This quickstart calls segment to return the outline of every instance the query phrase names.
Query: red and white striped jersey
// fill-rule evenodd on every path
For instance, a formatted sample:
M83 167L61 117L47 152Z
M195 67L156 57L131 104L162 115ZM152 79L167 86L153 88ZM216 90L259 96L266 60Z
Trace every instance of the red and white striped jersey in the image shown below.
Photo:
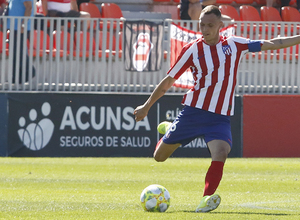
M244 54L250 51L260 51L260 47L263 42L261 41L252 41L249 39L233 36L228 37L228 38L220 36L220 40L215 46L210 46L205 43L203 38L200 38L186 45L182 50L175 63L168 72L168 75L173 78L177 79L185 72L187 68L190 68L195 82L193 88L188 91L183 97L182 104L189 106L198 108L219 114L226 115L233 115L234 111L234 99L236 80L236 76L239 63Z

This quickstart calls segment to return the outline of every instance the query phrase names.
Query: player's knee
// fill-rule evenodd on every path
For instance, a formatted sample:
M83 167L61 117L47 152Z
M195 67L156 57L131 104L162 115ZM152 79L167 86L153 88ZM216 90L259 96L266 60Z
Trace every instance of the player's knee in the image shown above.
M168 158L163 157L161 154L157 154L156 151L153 156L153 159L154 157L155 161L159 162L163 162Z
M229 153L228 149L220 149L216 151L212 154L211 155L213 160L222 161L224 161L224 163L227 158Z
M154 158L156 162L164 162L166 159L167 158L155 157Z
M220 149L217 153L219 155L225 157L227 157L229 153L229 150L225 148Z

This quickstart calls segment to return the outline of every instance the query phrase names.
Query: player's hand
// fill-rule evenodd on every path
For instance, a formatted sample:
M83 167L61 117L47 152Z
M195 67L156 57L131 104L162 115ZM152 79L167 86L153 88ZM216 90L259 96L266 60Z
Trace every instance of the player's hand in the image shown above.
M135 109L133 114L135 115L135 119L137 122L140 121L147 116L148 112L148 111L145 106L146 105L142 105L140 106L139 106Z

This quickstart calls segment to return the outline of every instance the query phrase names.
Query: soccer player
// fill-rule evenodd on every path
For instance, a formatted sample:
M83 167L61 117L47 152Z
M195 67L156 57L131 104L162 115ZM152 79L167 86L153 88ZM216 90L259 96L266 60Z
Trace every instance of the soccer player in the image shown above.
M300 43L300 35L288 37L280 37L269 40L252 40L240 37L232 36L227 38L219 35L219 31L223 24L218 7L211 5L202 10L199 20L200 28L203 36L196 40L186 45L182 50L174 65L169 70L166 77L160 82L148 99L143 105L137 107L134 111L136 121L140 121L147 115L150 108L168 90L187 68L191 68L195 81L194 86L184 96L182 103L185 106L171 125L164 122L159 125L161 130L167 130L164 136L157 144L154 154L154 159L159 162L163 162L181 145L185 145L198 136L203 136L207 144L211 155L212 161L205 178L205 184L203 196L198 207L196 208L196 212L208 212L217 208L221 200L220 195L214 194L222 178L224 164L231 149L232 143L230 120L230 116L234 114L234 97L238 65L243 55L248 52L255 52L267 50L275 50L292 46Z

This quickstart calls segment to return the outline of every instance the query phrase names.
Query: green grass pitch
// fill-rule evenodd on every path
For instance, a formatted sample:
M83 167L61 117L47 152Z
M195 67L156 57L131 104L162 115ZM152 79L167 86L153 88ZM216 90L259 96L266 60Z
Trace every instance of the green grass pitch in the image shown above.
M260 220L271 219L300 219L300 158L286 159L275 158L271 159L262 158L252 159L230 158L225 165L223 178L217 192L223 198L219 208L209 213L195 213L194 211L200 200L203 190L205 174L210 164L210 159L196 158L171 158L163 163L157 163L151 158L0 158L0 219L122 219L241 219L256 219ZM149 185L155 183L165 186L171 194L171 205L165 213L151 213L143 211L139 199L142 190Z

